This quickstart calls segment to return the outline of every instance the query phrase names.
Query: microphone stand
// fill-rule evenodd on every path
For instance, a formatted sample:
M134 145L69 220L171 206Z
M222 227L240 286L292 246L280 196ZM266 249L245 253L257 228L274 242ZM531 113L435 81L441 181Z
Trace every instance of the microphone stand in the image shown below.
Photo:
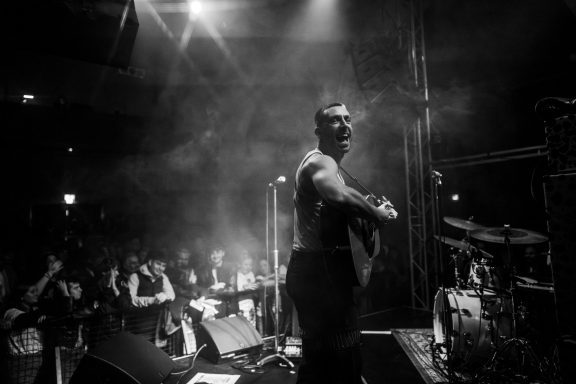
M279 360L287 364L289 368L294 368L294 364L283 355L279 350L279 309L280 311L279 302L280 297L279 290L279 279L278 272L279 268L278 261L277 228L277 183L270 183L269 186L273 187L273 200L274 234L274 248L273 252L274 260L275 296L275 313L274 320L275 318L274 331L274 354L265 357L257 361L255 365L262 366L272 361Z
M442 329L444 337L443 342L446 348L446 363L448 370L448 382L453 384L455 377L453 363L451 356L452 349L451 330L448 329L449 320L451 316L450 303L446 293L446 280L445 272L447 268L447 263L442 255L440 243L435 241L435 250L440 259L437 263L440 285L443 300L442 305ZM432 175L434 199L436 214L434 227L438 228L440 239L442 239L444 235L440 218L442 206L440 193L442 182L442 174L433 170Z
M269 254L269 188L266 188L266 231L265 235L266 257L266 261L267 269L264 277L267 278L269 274L269 263L270 259ZM267 287L264 283L263 290L262 301L261 305L262 325L262 334L265 335L268 329L267 324L267 316L268 312L267 307Z

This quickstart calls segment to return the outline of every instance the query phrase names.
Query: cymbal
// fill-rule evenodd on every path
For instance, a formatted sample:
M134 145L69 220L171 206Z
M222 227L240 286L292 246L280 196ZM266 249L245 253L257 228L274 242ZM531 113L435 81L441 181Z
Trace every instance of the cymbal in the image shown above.
M468 242L456 240L449 237L435 235L434 237L438 240L448 245L461 250L466 251L480 252L484 258L491 259L494 257L491 254L476 247Z
M444 217L443 220L448 224L454 227L462 229L469 231L485 228L484 226L473 222L469 220L465 220L453 217Z
M507 236L510 241L510 244L535 244L544 242L548 240L548 237L537 232L524 229L503 227L486 227L484 228L474 230L469 234L475 239L488 242L504 244Z

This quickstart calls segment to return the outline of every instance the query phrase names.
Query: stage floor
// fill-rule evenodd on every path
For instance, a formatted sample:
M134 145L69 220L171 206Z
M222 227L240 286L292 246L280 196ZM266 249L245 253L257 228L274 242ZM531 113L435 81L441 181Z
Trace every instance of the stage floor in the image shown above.
M426 365L425 361L426 357L423 342L427 333L431 333L432 317L431 312L404 308L396 308L363 316L360 320L361 329L371 333L363 335L363 375L367 384L407 384L434 383L438 381L430 381L421 367ZM296 368L281 367L274 363L266 364L261 372L244 372L233 367L234 361L217 364L213 364L202 358L198 358L194 369L188 373L180 380L180 384L188 383L197 372L210 373L215 373L240 376L235 383L240 384L258 383L263 384L292 384L296 382L298 362L294 360ZM166 384L176 384L175 377L165 381Z

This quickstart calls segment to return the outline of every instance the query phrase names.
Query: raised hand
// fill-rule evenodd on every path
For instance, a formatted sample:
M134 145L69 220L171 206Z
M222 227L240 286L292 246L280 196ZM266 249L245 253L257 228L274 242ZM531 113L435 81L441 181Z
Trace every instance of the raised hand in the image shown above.
M63 280L58 280L56 283L57 288L58 288L63 296L68 297L70 296L67 286L66 282Z
M59 259L48 265L48 270L47 272L52 276L58 272L63 268L63 263Z

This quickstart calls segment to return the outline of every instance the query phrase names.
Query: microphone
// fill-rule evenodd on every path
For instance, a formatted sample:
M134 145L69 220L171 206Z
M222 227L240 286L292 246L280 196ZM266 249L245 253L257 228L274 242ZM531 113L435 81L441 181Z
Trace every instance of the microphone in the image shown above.
M432 180L434 180L437 185L441 185L442 184L441 177L442 179L442 175L440 172L433 170L431 172L431 176Z
M441 178L442 176L443 175L439 172L434 170L432 170L432 177L435 178Z
M284 176L279 176L276 180L268 184L271 188L273 185L278 185L284 183L285 183L286 179Z

